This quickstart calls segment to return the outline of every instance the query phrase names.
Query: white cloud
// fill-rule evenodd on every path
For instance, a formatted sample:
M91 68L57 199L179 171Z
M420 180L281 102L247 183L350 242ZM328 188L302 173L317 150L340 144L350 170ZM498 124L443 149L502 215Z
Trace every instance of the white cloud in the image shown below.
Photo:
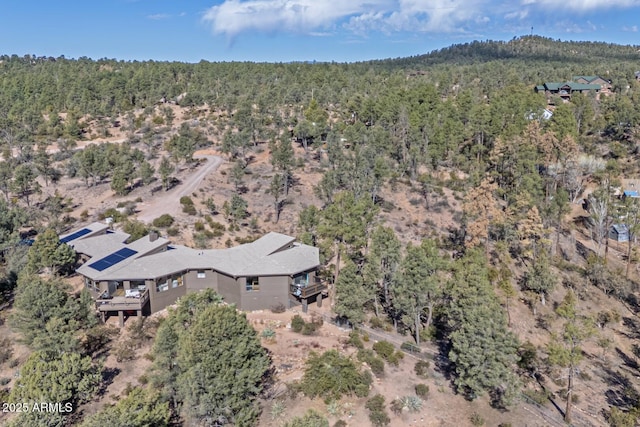
M488 22L489 18L482 11L482 6L491 0L335 0L225 0L224 2L207 10L202 19L211 25L213 32L233 37L245 31L277 32L282 31L310 34L320 30L329 29L342 22L346 28L358 34L365 34L370 31L394 32L399 31L424 32L459 32L467 22Z
M630 27L624 26L623 25L622 30L626 32L638 32L638 26L636 25L634 25Z
M508 20L514 20L512 19L520 20L525 19L529 14L529 10L527 9L522 9L520 10L511 12L504 14L504 18Z
M385 9L391 6L393 0L356 0L335 2L331 0L227 0L222 3L207 10L202 20L210 24L215 34L225 34L232 37L244 31L255 30L266 32L280 31L306 33L312 32L321 28L329 28L338 21L347 17L360 14L367 10L376 10Z
M490 24L497 25L504 21L520 21L531 20L533 16L549 12L555 15L559 9L580 13L602 9L621 8L640 6L640 0L520 0L516 2L501 0L222 0L221 3L206 10L202 21L209 24L214 34L221 34L233 38L244 32L254 31L270 33L281 32L315 35L335 34L339 28L346 29L356 35L365 36L374 30L389 34L397 32L428 33L450 33L469 34ZM565 27L569 31L584 31L584 27L573 24Z
M160 20L167 19L171 17L171 15L163 13L160 13L156 14L148 15L147 18L153 20Z
M534 4L539 5L544 8L548 8L579 11L591 11L599 9L624 8L640 6L640 0L565 0L561 1L557 0L523 0L523 5L529 5Z

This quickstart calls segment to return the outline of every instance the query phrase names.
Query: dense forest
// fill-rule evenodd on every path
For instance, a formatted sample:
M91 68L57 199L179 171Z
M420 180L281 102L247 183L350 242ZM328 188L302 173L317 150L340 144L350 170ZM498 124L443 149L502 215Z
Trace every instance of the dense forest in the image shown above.
M185 213L197 218L192 242L208 248L217 232L247 241L287 220L301 241L319 247L334 320L352 326L347 352L310 353L302 379L286 386L290 406L298 394L337 403L344 395L362 398L372 426L390 425L387 407L396 415L428 407L425 389L387 403L382 395L369 396L373 377L403 357L380 342L367 349L364 326L404 337L404 349L433 349L438 355L429 369L442 374L454 392L471 402L480 399L506 413L533 401L576 425L587 425L574 391L580 382L591 385L598 371L618 380L593 389L607 401L590 412L592 425L633 426L640 415L638 323L638 284L636 236L640 230L640 205L635 197L620 198L612 191L639 177L640 85L634 73L640 69L638 47L586 42L564 42L529 35L506 42L480 41L452 46L422 56L356 63L215 63L129 62L107 59L0 56L0 247L2 254L0 322L14 331L30 352L23 360L12 357L12 339L0 337L0 363L20 371L15 380L0 377L0 402L51 401L86 409L67 413L24 413L9 420L13 426L114 425L262 425L269 407L274 420L285 426L329 426L328 417L314 410L286 421L273 396L278 381L268 353L245 316L223 304L214 293L205 292L184 298L159 324L138 323L129 330L128 347L110 347L114 334L98 322L87 290L73 292L66 282L76 262L75 253L56 238L78 221L87 221L90 213L70 214L83 203L57 191L68 180L121 197L160 183L154 191L168 191L179 172L197 164L196 150L215 147L231 164L225 175L231 189L228 195L206 194L198 211L190 197L180 199ZM143 381L119 400L91 412L86 406L99 401L112 373L102 366L107 353L134 351L137 342L151 346ZM611 82L611 93L573 93L570 100L533 91L536 84L573 81L574 76L599 76ZM168 236L179 233L170 214L149 226L114 208L105 213L133 237L155 230ZM414 224L399 224L394 215L406 215L400 195L423 217ZM626 226L629 242L615 248L608 235L613 224ZM255 158L268 149L268 174L259 176ZM253 198L267 199L268 213L249 210ZM117 131L123 141L87 145L83 142L109 139ZM265 179L259 196L246 188ZM309 188L302 186L302 174L313 177ZM473 426L485 422L474 412Z

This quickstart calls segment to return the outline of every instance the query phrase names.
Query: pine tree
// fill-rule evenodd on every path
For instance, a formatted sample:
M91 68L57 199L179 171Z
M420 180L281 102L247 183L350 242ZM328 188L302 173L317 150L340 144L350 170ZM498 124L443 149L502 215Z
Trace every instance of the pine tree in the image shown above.
M379 314L379 300L382 299L382 305L387 310L391 309L390 304L390 294L389 290L400 260L400 243L394 231L389 227L378 226L372 233L367 255L363 268L363 276L365 280L365 285L369 292L375 296L374 301L374 306L377 317Z
M518 359L517 353L518 343L514 335L508 331L504 314L488 278L485 259L476 251L469 251L466 255L455 263L454 273L445 292L446 303L443 312L450 349L448 355L453 367L455 385L458 391L470 398L474 399L487 391L491 394L494 404L498 406L508 406L513 402L519 390L519 382L514 373L514 367Z
M407 245L406 254L400 263L397 273L394 277L392 286L393 302L394 309L401 315L403 323L411 329L417 344L420 345L420 332L422 328L422 317L425 310L427 311L426 328L430 326L433 316L433 312L436 301L439 296L441 279L440 274L447 265L440 256L434 241L424 240L420 246Z
M154 347L154 383L162 388L166 399L174 397L174 408L180 408L180 414L192 423L217 424L254 425L259 412L256 399L263 386L263 381L270 366L270 360L265 349L261 347L255 332L243 314L238 313L234 307L219 305L220 299L212 290L196 294L192 294L180 300L177 307L160 327Z
M358 271L356 265L349 259L342 269L339 277L335 285L336 289L336 303L334 307L334 312L340 317L346 319L353 324L358 324L363 322L365 317L365 307L368 302L375 297L365 289L362 276Z
M547 350L550 364L565 368L567 371L568 382L567 389L567 400L564 418L566 422L571 423L571 418L572 400L575 378L578 372L580 363L583 357L583 351L581 346L583 342L593 335L595 330L592 319L578 315L577 301L576 297L572 290L569 290L561 303L556 310L557 314L564 319L565 322L561 334L552 334L552 339L547 346Z
M160 427L165 427L170 425L169 423L171 414L168 403L161 400L158 393L141 387L135 387L125 397L120 399L115 405L108 406L97 413L86 418L80 426L83 427L101 427L105 426L116 427L145 427L149 426Z
M163 156L160 163L159 168L159 172L163 186L165 191L169 189L169 187L171 176L175 169L171 162L167 157Z
M72 265L75 261L76 257L75 251L68 245L60 243L58 235L54 230L49 228L37 237L34 243L29 250L27 267L31 271L38 272L44 269L48 269L53 274Z

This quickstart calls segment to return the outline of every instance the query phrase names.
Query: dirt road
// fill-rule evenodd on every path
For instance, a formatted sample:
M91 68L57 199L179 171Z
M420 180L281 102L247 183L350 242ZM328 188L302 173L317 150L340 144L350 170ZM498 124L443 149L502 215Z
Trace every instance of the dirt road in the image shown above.
M136 219L149 224L154 219L166 213L175 216L182 210L179 201L182 196L190 195L196 191L203 180L208 174L216 170L222 164L223 160L220 156L204 154L196 154L193 158L200 159L207 159L206 163L198 168L193 174L189 176L180 184L166 192L157 193L150 201L136 205L139 212Z

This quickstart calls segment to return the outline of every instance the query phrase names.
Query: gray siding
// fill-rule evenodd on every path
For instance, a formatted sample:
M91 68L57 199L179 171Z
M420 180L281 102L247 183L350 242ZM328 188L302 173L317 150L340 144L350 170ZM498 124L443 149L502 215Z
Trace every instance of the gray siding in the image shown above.
M155 281L148 281L147 286L150 292L150 307L151 313L154 313L165 308L170 305L174 304L176 300L186 294L186 284L173 288L170 287L167 291L161 292L157 292Z
M206 270L193 270L189 271L184 275L185 279L185 283L187 287L187 292L193 292L205 289L214 289L217 293L218 289L218 273L210 269ZM197 278L198 271L203 271L206 276L203 278Z
M241 292L242 302L239 306L240 309L248 311L255 310L268 309L280 303L288 308L289 296L289 288L290 276L270 276L268 277L259 277L259 290L255 291L246 291L246 282L245 278L239 278L238 281Z
M237 280L229 276L227 276L221 273L217 273L218 289L218 293L223 297L224 301L230 304L236 304L237 308L243 309L241 306L241 295L240 288L245 286L244 278L239 279ZM241 284L238 282L242 280Z

